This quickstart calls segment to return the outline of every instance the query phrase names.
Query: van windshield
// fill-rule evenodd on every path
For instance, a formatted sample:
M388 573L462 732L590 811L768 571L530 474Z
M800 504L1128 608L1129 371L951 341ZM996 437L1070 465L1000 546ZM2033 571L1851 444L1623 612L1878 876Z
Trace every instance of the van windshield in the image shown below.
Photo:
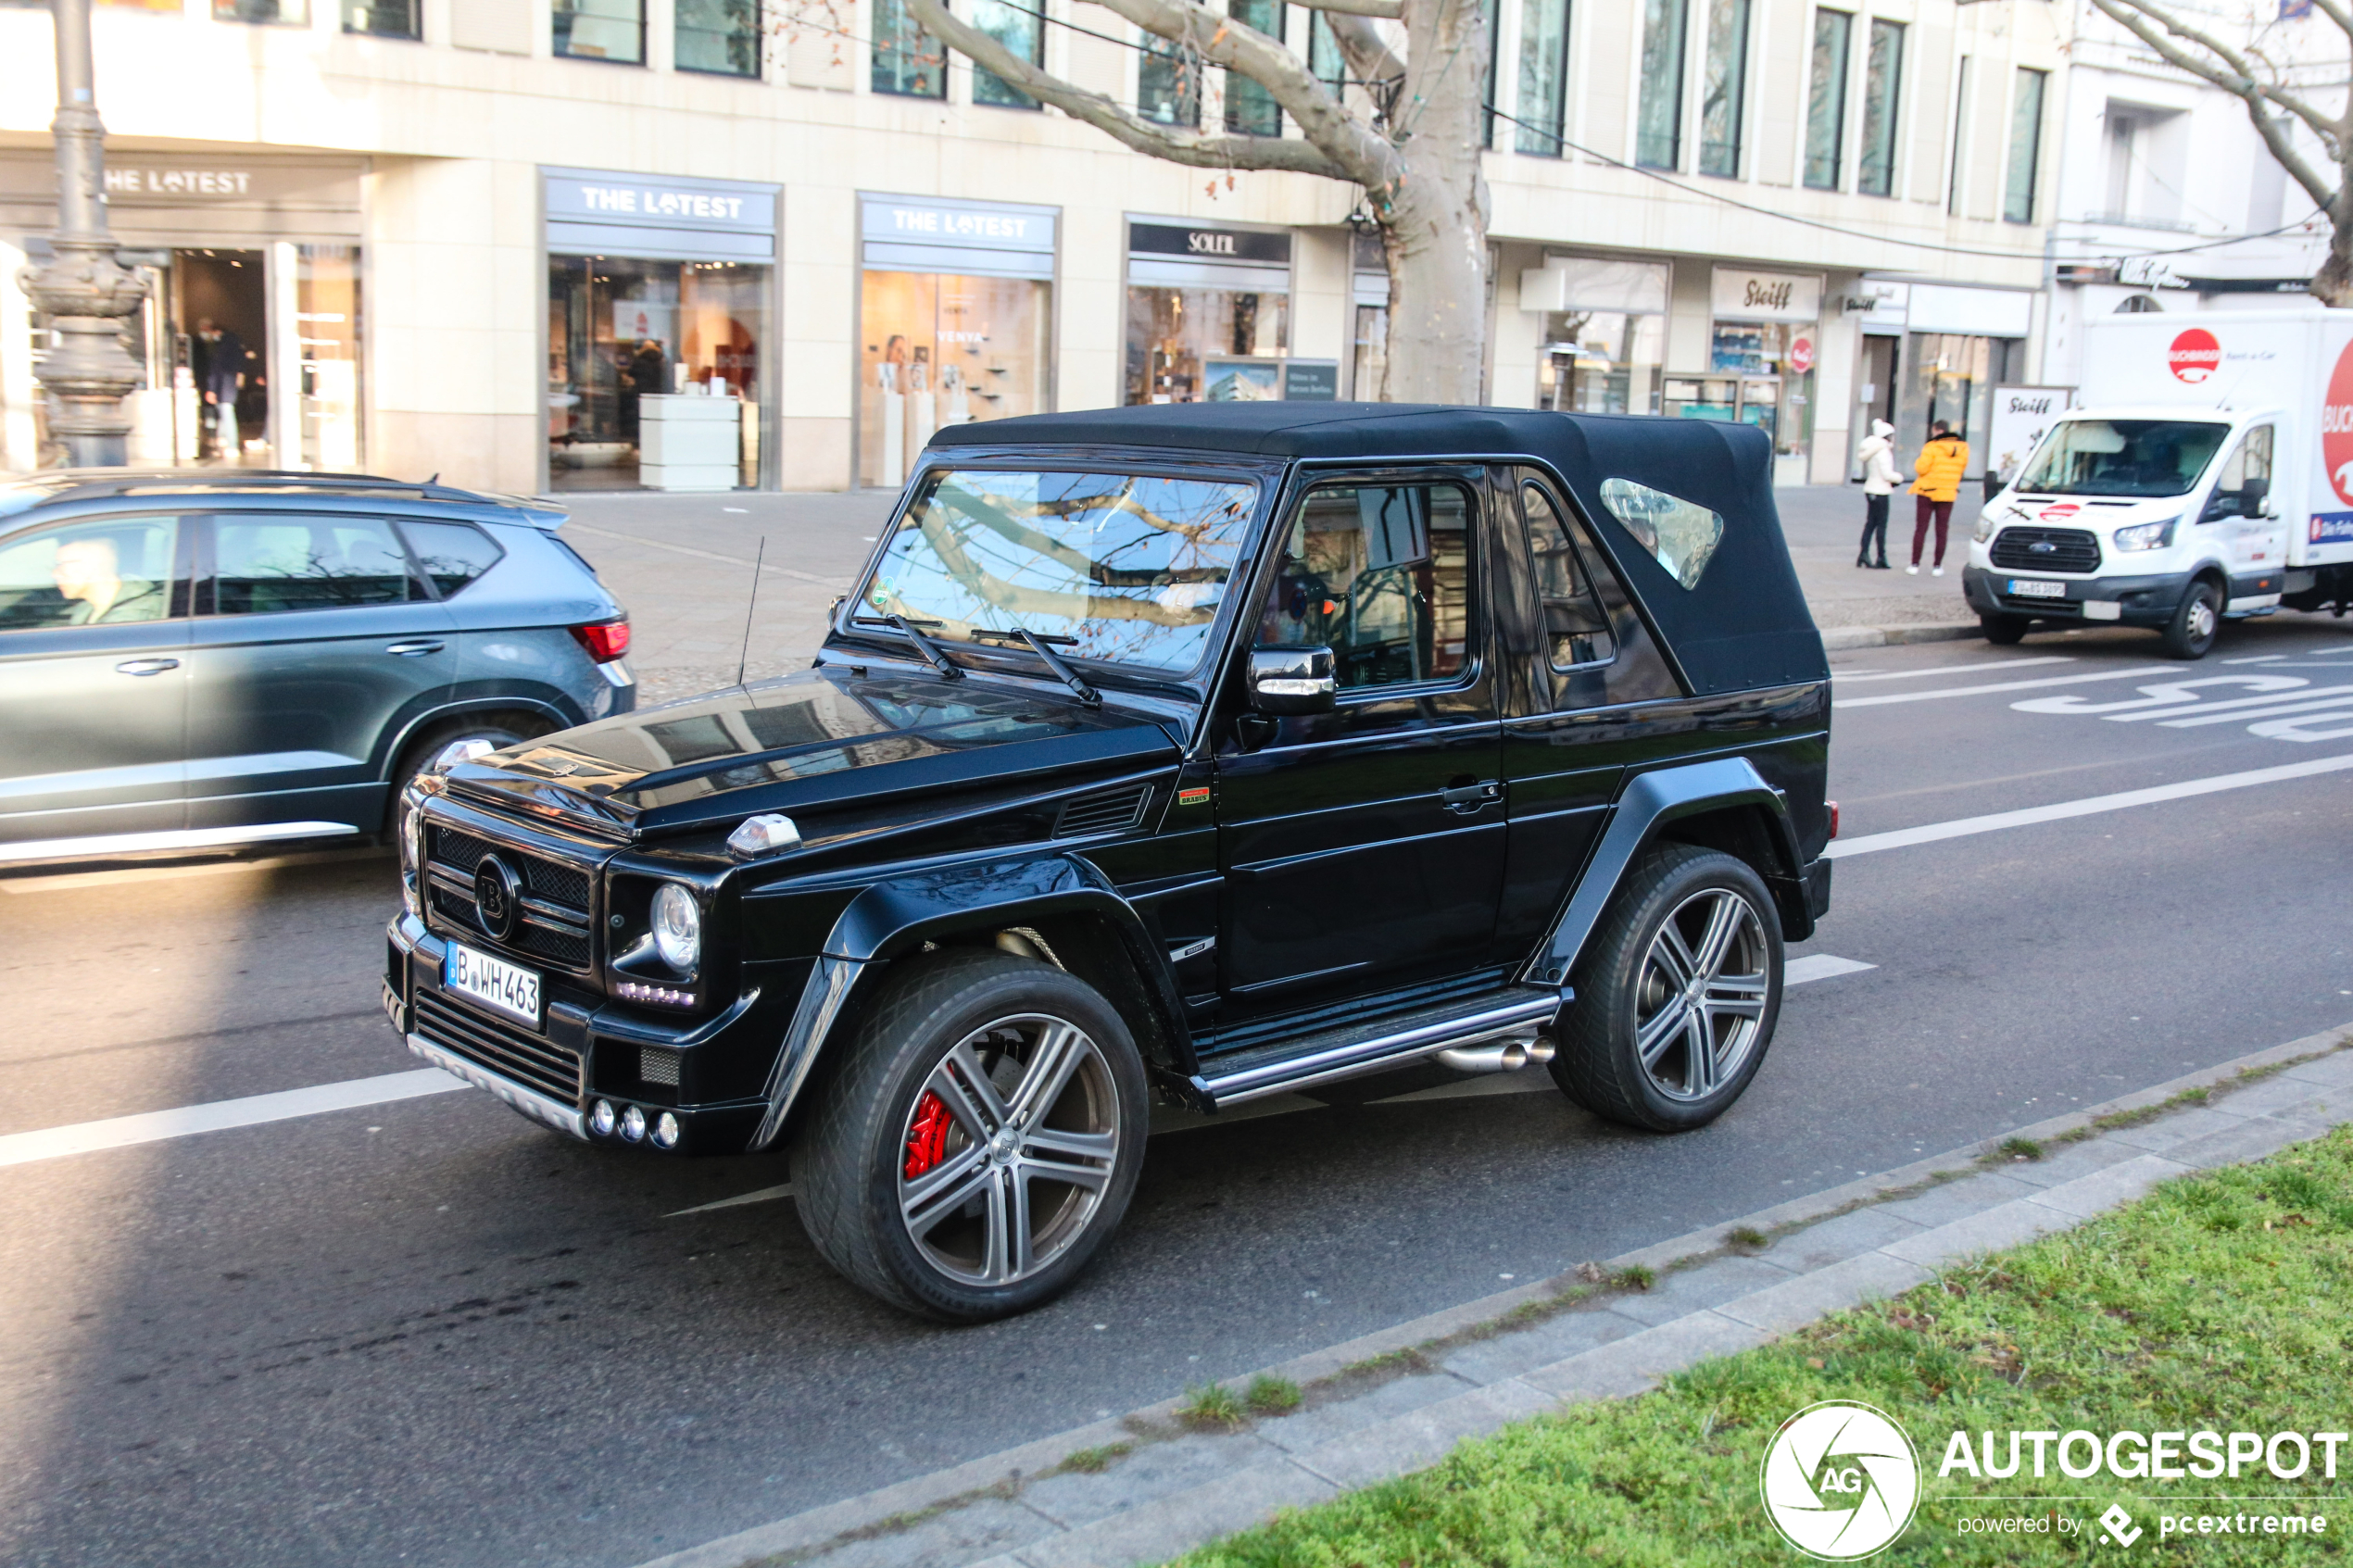
M927 478L883 552L854 611L861 621L900 616L934 641L1019 647L1017 628L1060 648L1064 656L1183 673L1202 662L1227 587L1246 550L1259 492L1250 481L1179 478L1114 471L936 471Z
M2063 420L2054 428L2028 470L2014 487L2020 493L2148 497L2185 495L2196 483L2230 429L2225 422L2161 420Z

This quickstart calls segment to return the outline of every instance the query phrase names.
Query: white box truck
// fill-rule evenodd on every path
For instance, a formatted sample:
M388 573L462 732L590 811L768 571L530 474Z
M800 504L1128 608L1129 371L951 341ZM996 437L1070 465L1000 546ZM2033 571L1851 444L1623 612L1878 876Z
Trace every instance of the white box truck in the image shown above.
M2109 621L2157 629L2175 658L2202 658L2224 618L2353 605L2353 309L2116 315L2086 325L2079 402L2055 421L2008 487L1986 503L1971 539L1962 588L1991 642L2015 643L2033 627Z

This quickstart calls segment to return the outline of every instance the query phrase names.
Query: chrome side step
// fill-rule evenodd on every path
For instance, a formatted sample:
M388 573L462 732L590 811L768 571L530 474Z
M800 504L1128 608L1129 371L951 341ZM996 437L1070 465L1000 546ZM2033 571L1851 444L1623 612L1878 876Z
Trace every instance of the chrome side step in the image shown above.
M1478 1010L1274 1061L1262 1061L1221 1076L1196 1079L1197 1087L1214 1109L1399 1066L1439 1053L1511 1039L1532 1040L1539 1026L1560 1010L1566 999L1559 991L1548 990L1523 1000L1485 1007Z

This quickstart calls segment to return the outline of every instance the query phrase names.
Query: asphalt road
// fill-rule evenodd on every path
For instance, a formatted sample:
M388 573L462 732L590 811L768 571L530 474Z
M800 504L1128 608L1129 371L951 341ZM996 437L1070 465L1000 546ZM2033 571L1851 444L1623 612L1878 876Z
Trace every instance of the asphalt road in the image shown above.
M626 1564L1641 1245L2353 1019L2345 887L2353 870L2353 804L2341 771L1848 856L1815 951L1877 966L1791 990L1771 1056L1743 1103L1709 1130L1665 1139L1604 1126L1533 1079L1484 1081L1516 1092L1324 1108L1157 1138L1125 1231L1072 1296L1023 1320L960 1332L906 1321L851 1290L818 1262L785 1199L686 1211L786 1182L780 1159L681 1161L577 1147L467 1091L0 1168L0 1560L31 1565ZM390 862L366 856L262 870L183 870L0 883L0 1134L399 1071L413 1066L374 1011ZM2353 708L2221 709L2217 704L2353 687L2353 628L2286 615L2231 631L2204 664L2172 666L2128 632L1842 653L1833 782L1850 847L1893 831L2353 753Z

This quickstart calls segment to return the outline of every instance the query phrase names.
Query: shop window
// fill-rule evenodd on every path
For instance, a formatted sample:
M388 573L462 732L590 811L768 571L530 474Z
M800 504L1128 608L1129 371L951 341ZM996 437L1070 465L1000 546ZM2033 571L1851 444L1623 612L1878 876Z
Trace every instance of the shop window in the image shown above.
M1282 112L1267 88L1239 72L1228 70L1224 74L1226 129L1234 134L1278 138L1282 133ZM1284 38L1286 6L1278 0L1228 0L1227 16L1281 43Z
M1131 404L1176 402L1275 400L1280 397L1280 357L1287 352L1288 296L1284 293L1192 287L1130 287L1128 296L1126 401Z
M1143 33L1139 58L1138 112L1144 118L1164 124L1197 128L1201 119L1201 88L1198 55L1182 49L1176 42L1149 33Z
M1885 196L1893 193L1897 128L1898 97L1905 31L1904 24L1874 19L1870 24L1866 66L1862 136L1857 187L1862 194Z
M1517 101L1516 150L1523 154L1561 157L1566 98L1568 30L1568 0L1523 0Z
M871 90L878 94L940 99L946 96L946 51L943 44L920 26L903 0L874 0Z
M1644 0L1641 92L1636 140L1636 161L1639 166L1672 169L1680 167L1688 0Z
M558 56L605 60L618 63L643 64L645 59L644 0L553 0L553 50Z
M1803 183L1809 188L1835 190L1840 184L1851 34L1854 18L1850 14L1824 9L1816 12L1809 73Z
M2039 166L2039 144L2046 71L2021 68L2016 72L2006 172L2004 219L2024 224L2032 220Z
M1745 104L1745 82L1751 0L1710 0L1707 17L1701 119L1700 173L1727 178L1739 177Z
M1693 383L1703 391L1684 407L1676 407L1675 388L1670 383L1667 411L1685 416L1732 420L1755 426L1771 438L1777 453L1795 457L1806 451L1811 433L1813 370L1817 330L1813 325L1719 320L1712 325L1710 377Z
M939 427L1041 412L1047 408L1051 284L1035 280L868 270L862 279L861 465L864 483L893 488L903 483L912 458Z
M1599 413L1656 413L1656 393L1665 336L1664 315L1587 310L1545 313L1542 351L1539 370L1539 406L1563 411Z
M265 24L308 25L310 16L308 0L212 0L212 15L217 19Z
M323 471L352 471L362 465L360 403L361 366L361 295L359 246L319 243L296 246L296 331L300 375L300 450L307 467Z
M762 19L761 0L675 0L675 63L678 69L758 79L761 73Z
M342 28L345 33L411 39L421 39L420 0L344 0Z
M766 333L770 269L767 265L552 255L548 259L547 407L552 490L613 490L649 484L678 488L729 488L757 484L763 431L759 358ZM714 417L708 403L679 410L647 399L725 399L726 414ZM650 454L648 424L655 422L665 432ZM647 472L653 468L692 470L693 473Z
M1031 0L1027 5L1015 0L974 0L971 15L973 25L994 39L1016 57L1041 68L1044 60L1044 23L1041 14L1046 0ZM972 96L975 104L1027 109L1040 108L1038 102L1017 87L992 73L975 65L972 77Z

